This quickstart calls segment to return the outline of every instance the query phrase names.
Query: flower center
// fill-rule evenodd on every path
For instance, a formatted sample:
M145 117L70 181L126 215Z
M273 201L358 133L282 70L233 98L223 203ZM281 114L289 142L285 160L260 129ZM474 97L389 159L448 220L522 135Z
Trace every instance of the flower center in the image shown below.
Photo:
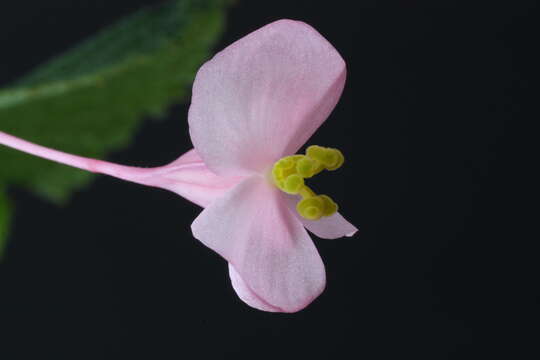
M344 157L340 150L313 145L307 148L306 155L294 155L283 157L274 164L272 170L272 177L276 186L283 191L289 194L299 195L303 198L297 204L296 209L301 216L309 220L317 220L324 216L330 216L337 212L338 208L337 204L327 195L316 195L309 187L305 185L304 179L313 177L326 169L330 171L336 170L344 164Z

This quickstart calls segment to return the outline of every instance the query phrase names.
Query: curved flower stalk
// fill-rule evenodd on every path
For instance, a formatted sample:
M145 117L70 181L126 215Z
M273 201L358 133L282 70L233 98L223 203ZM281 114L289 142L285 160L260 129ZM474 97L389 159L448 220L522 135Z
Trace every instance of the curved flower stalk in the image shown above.
M345 63L332 45L310 26L299 21L281 20L267 25L232 44L201 67L196 76L188 118L190 134L194 148L170 164L155 168L137 168L76 156L40 146L1 132L0 143L31 154L67 165L145 185L163 188L174 192L205 208L192 224L193 236L227 260L232 284L239 297L251 307L272 312L294 312L304 308L323 291L325 284L325 268L306 228L319 237L331 239L352 235L358 230L337 212L337 206L327 195L317 195L305 185L305 180L324 170L333 171L343 163L343 156L338 150L311 146L305 155L294 155L329 115L342 93L346 75Z

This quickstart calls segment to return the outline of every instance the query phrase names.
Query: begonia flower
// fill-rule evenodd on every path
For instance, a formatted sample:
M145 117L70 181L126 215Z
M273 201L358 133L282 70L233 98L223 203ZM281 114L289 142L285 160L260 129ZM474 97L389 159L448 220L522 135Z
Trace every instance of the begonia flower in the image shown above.
M304 155L295 155L333 110L342 92L346 76L345 63L333 46L309 25L298 21L280 20L267 25L237 41L216 55L201 67L195 78L188 118L190 136L195 147L170 164L154 168L129 167L60 152L0 132L0 143L37 156L96 173L105 174L136 183L170 190L204 208L192 225L193 236L226 259L233 288L244 302L257 309L274 312L294 312L304 308L323 291L325 284L325 271L323 263L306 229L321 238L331 239L352 235L358 230L337 212L337 206L327 195L317 195L305 184L305 180L325 170L331 171L340 167L345 159L339 150L310 145Z

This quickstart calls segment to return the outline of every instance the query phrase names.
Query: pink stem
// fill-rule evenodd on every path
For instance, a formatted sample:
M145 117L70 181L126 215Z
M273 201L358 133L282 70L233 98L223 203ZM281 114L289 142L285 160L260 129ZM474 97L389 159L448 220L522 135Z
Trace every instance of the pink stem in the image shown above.
M150 174L150 169L140 168L120 165L104 161L73 155L35 144L5 133L0 131L0 144L43 158L84 170L95 173L99 173L108 175L125 180L147 185L147 183L144 178Z

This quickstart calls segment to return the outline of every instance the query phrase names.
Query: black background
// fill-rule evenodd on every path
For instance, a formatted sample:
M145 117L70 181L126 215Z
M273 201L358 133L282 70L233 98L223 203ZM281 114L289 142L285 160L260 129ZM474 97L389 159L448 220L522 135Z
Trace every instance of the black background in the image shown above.
M429 8L416 1L325 1L240 1L229 13L227 29L216 51L268 22L282 18L300 19L312 25L336 47L348 64L347 86L335 112L308 143L339 147L348 159L345 168L317 182L316 188L326 190L340 205L343 213L361 230L353 239L314 240L327 267L328 288L310 307L296 314L272 314L250 309L237 298L229 283L225 262L193 238L188 227L201 209L170 193L99 176L90 187L75 194L67 207L56 207L14 186L8 193L18 206L6 258L0 269L0 352L1 359L126 359L138 356L154 359L206 358L296 358L320 355L326 358L391 359L399 358L452 359L486 358L498 355L516 359L535 358L537 278L528 279L534 268L534 254L519 241L537 242L534 236L519 233L527 217L516 215L525 201L519 159L531 144L522 143L518 150L509 142L516 132L525 132L523 124L539 119L529 109L535 99L531 69L537 66L535 1L509 2L512 6L473 8L440 1L437 8ZM159 1L50 1L5 2L0 5L1 54L0 85L5 85L35 66L131 11ZM163 165L191 147L186 124L187 105L173 106L165 122L145 122L129 149L111 154L107 160L142 166Z

